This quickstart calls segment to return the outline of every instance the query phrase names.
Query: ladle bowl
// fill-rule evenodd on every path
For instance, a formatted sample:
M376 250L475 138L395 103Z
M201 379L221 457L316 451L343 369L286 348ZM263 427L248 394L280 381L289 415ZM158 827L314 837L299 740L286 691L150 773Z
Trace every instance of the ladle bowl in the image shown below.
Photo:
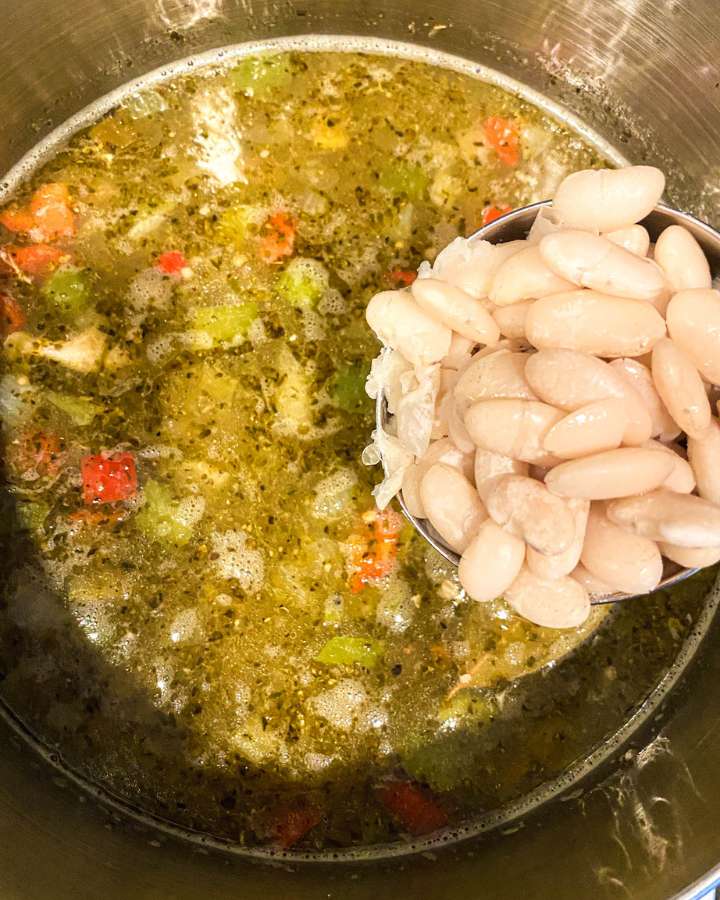
M656 240L660 232L671 225L682 225L693 235L704 251L714 277L720 275L720 233L707 224L686 212L675 209L663 203L659 204L641 223L648 231L652 241ZM472 235L470 240L487 240L494 244L526 238L540 210L552 206L552 200L538 202L513 210L481 228ZM446 544L427 519L417 518L410 513L400 492L397 497L403 514L421 536L450 563L457 566L461 557ZM684 568L665 559L663 577L656 589L668 588L696 573L697 568ZM642 595L615 592L611 594L591 596L591 605L600 605L632 599ZM385 429L390 419L384 394L382 390L378 394L376 402L376 426Z

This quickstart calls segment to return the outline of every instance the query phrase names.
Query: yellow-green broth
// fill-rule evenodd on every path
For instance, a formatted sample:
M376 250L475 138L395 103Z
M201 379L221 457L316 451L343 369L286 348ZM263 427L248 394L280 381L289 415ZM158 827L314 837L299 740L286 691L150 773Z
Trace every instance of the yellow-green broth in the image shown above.
M592 619L579 632L546 631L517 618L502 601L479 605L466 599L451 569L405 526L392 538L396 561L385 574L358 581L359 556L373 550L372 485L379 475L359 462L374 420L362 383L377 346L362 317L368 297L482 222L484 209L545 199L568 171L603 163L592 146L526 102L478 79L422 63L354 53L300 52L240 61L232 68L208 68L142 91L77 136L33 176L9 208L23 209L39 185L59 182L69 189L77 233L49 241L65 255L54 272L33 276L17 269L17 248L36 243L37 235L0 228L0 292L12 297L27 321L6 340L0 396L5 452L4 589L0 622L0 693L40 738L81 774L148 812L232 842L318 848L373 844L424 830L382 793L387 783L411 784L453 825L514 800L559 774L622 725L670 665L700 610L708 576ZM82 459L99 453L130 453L137 469L138 491L118 503L88 504L83 500ZM488 146L484 122L493 115L514 121L520 135L520 162L509 166ZM265 249L279 215L296 230L292 253L268 263ZM67 342L89 334L90 369L67 365ZM157 269L160 255L180 251L186 264L174 275ZM37 455L52 441L51 463Z

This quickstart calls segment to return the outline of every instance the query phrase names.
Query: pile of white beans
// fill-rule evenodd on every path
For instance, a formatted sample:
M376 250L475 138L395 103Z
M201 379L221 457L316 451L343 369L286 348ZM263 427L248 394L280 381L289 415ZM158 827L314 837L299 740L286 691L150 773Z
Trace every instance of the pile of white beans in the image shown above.
M365 461L382 460L387 478L375 495L382 506L400 489L411 514L428 520L447 545L460 555L459 578L469 597L481 602L501 596L522 616L547 627L576 627L588 617L591 596L652 591L663 577L663 556L683 567L702 567L720 560L720 426L711 409L720 393L720 298L702 249L687 229L670 225L652 247L647 230L638 224L656 205L664 189L664 174L653 167L638 166L615 170L587 170L567 176L525 240L499 244L458 238L430 264L423 263L410 289L377 293L367 308L367 321L387 348L375 363L367 386L371 397L383 389L391 415L388 427L377 430Z

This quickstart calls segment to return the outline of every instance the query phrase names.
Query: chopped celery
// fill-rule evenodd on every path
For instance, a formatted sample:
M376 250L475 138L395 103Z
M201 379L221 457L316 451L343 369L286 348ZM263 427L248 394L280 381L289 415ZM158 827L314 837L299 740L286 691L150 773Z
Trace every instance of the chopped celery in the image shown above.
M316 661L329 665L347 665L358 664L366 668L374 668L383 652L383 643L367 637L337 636L330 639L323 647L316 657Z
M424 197L428 183L428 178L421 166L406 162L398 161L383 168L380 173L379 180L380 186L395 195L403 195L412 200L420 200Z
M475 693L471 690L462 690L451 698L445 701L438 710L438 720L442 723L447 723L453 727L460 719L480 723L486 723L492 720L496 710L491 698L487 696Z
M255 302L246 302L240 305L226 305L197 308L193 311L191 321L193 329L202 332L208 335L212 344L228 342L233 343L240 343L244 340L250 325L258 316L258 308Z
M262 99L268 96L276 89L288 84L292 78L290 62L284 54L276 56L250 57L241 60L229 73L229 77L232 87L248 96L252 96Z
M338 370L330 380L330 393L336 406L348 412L356 413L370 407L370 401L365 391L365 383L370 368L364 364L357 364Z
M87 273L77 268L62 268L55 271L43 285L42 291L49 300L65 315L74 316L86 310L91 300L89 279Z
M200 370L198 378L198 385L199 389L217 403L231 403L238 385L238 380L228 373L209 364L204 364Z
M89 399L84 397L74 397L69 395L48 391L45 395L48 401L59 410L69 416L73 423L82 426L89 425L101 410L100 406Z
M241 246L247 238L250 228L257 216L257 210L248 206L236 206L223 212L218 221L216 228L218 235L223 242L229 245Z
M36 532L41 529L46 519L50 509L48 505L41 501L18 501L16 508L16 515L20 530L24 530L32 532Z
M348 144L350 139L347 131L344 125L332 116L323 116L315 121L311 129L311 136L314 143L318 146L324 149L333 150L344 149Z
M329 282L328 272L320 261L308 258L299 257L292 260L278 278L277 285L278 292L294 306L301 309L314 306L327 290Z
M192 527L180 517L180 504L172 498L170 490L165 486L156 481L150 480L145 484L144 492L145 503L134 519L136 524L151 540L174 544L186 544L192 536Z

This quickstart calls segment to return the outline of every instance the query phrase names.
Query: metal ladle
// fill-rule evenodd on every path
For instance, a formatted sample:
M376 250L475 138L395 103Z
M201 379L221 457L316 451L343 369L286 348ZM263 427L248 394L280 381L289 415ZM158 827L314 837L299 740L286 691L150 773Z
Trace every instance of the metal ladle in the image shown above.
M660 232L670 225L682 225L695 237L707 257L713 277L720 274L720 234L710 226L690 214L661 203L640 223L648 230L652 241L656 240ZM552 206L552 201L543 201L513 210L478 230L470 238L474 240L487 240L493 243L502 243L526 237L541 208ZM398 498L403 514L421 536L455 567L459 564L460 556L445 544L428 520L414 517L407 508L400 492ZM684 568L665 559L664 576L656 589L671 587L697 572L696 568ZM634 598L642 595L622 593L615 593L602 596L594 596L591 600L592 605L601 605ZM388 419L387 403L381 390L376 400L376 423L378 427L386 427Z

